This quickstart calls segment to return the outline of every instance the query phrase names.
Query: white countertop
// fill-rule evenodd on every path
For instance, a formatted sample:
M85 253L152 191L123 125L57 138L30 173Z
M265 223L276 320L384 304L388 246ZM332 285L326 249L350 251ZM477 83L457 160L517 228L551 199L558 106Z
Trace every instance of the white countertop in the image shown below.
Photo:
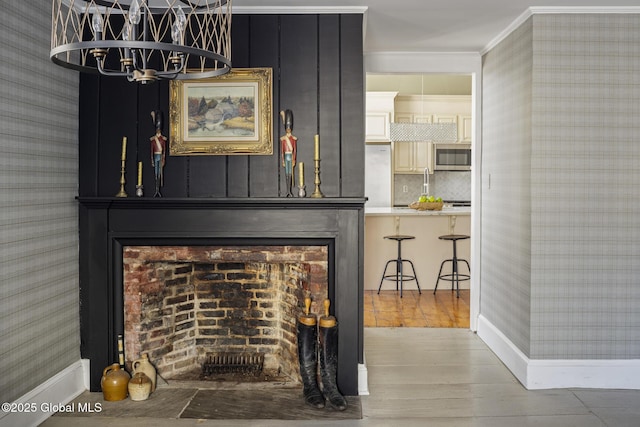
M406 207L365 207L365 216L440 216L444 215L457 216L471 215L471 207L445 207L440 211L431 210L421 211Z

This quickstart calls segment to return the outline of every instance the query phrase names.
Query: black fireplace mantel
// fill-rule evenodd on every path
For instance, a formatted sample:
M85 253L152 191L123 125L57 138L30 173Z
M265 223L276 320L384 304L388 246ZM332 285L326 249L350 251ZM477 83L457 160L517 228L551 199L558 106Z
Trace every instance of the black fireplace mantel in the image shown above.
M277 198L165 198L159 197L155 198L149 197L78 197L77 199L82 206L98 208L115 207L124 209L133 208L151 209L160 207L171 208L197 209L202 208L269 208L284 209L295 208L316 209L320 208L339 209L344 208L359 209L364 207L365 198L313 198L309 197L301 198L296 197L288 198L281 197Z
M329 296L332 300L332 312L340 324L339 347L338 384L344 394L356 396L358 389L358 363L363 363L363 257L364 235L364 198L151 198L79 197L80 245L81 356L91 362L91 391L99 391L103 368L117 361L117 335L123 333L122 314L113 308L121 305L123 280L122 267L122 247L129 245L223 244L285 242L301 244L323 242L330 246Z

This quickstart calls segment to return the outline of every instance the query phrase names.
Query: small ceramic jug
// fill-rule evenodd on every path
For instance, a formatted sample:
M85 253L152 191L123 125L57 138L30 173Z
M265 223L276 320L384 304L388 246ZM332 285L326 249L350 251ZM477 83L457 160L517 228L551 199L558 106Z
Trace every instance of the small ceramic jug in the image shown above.
M128 388L130 399L134 401L139 401L146 400L151 392L152 383L148 376L144 373L139 371L135 373L131 379L128 384Z
M103 369L103 375L101 379L101 387L103 392L103 396L106 401L117 401L125 399L127 396L128 391L127 386L131 376L125 371L121 369L119 363L115 363Z
M145 352L140 359L135 360L132 364L133 375L138 372L143 372L151 381L151 392L155 391L156 385L157 375L155 367L151 363L148 358L148 356Z

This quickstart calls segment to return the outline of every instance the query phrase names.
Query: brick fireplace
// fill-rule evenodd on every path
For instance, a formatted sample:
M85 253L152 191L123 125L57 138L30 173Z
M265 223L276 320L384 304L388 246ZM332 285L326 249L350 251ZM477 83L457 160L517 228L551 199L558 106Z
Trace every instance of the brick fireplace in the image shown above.
M260 370L253 371L253 375L231 375L235 381L273 381L292 383L300 383L296 341L296 318L302 311L304 298L309 296L313 300L312 311L317 313L322 301L328 296L328 246L309 246L127 246L123 248L124 296L124 348L127 365L146 352L164 380L213 380L230 377L226 373L240 373L232 363L238 356L243 360L259 354ZM221 354L225 357L216 365L229 364L217 367L217 372L211 372L211 358ZM207 365L210 369L206 376L203 370Z
M81 356L90 361L90 389L98 392L103 369L118 360L117 337L125 334L125 285L129 286L127 276L129 268L124 261L127 248L152 247L221 247L325 247L326 253L326 294L331 301L331 313L337 317L340 327L338 346L338 386L345 395L358 395L358 364L363 364L363 266L364 198L250 198L228 199L184 198L144 198L80 197L79 201L80 245ZM268 261L262 260L246 261L250 268L260 272L282 267L277 275L304 282L304 265L309 264L309 283L301 285L314 288L314 267L310 261L294 262L276 257ZM225 264L236 263L236 259L227 258L222 260L207 260L212 278ZM182 266L200 275L201 262L183 264L184 258L176 258L174 267ZM132 358L143 349L130 342L127 357ZM162 268L163 274L180 275L180 271ZM184 316L175 319L177 323L188 322ZM235 292L249 292L238 287ZM289 303L299 307L300 301ZM174 261L162 260L168 265ZM190 304L187 296L185 308Z

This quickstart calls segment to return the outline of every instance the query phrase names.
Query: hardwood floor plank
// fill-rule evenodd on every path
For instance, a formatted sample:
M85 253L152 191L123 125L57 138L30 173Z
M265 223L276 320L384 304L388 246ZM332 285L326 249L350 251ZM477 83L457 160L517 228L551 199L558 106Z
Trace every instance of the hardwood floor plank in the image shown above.
M460 298L456 298L456 293L445 288L434 295L430 290L420 293L416 290L405 290L401 299L399 292L392 290L382 290L379 295L376 291L365 291L364 318L366 327L413 327L452 328L469 328L470 299L469 290L460 290Z

